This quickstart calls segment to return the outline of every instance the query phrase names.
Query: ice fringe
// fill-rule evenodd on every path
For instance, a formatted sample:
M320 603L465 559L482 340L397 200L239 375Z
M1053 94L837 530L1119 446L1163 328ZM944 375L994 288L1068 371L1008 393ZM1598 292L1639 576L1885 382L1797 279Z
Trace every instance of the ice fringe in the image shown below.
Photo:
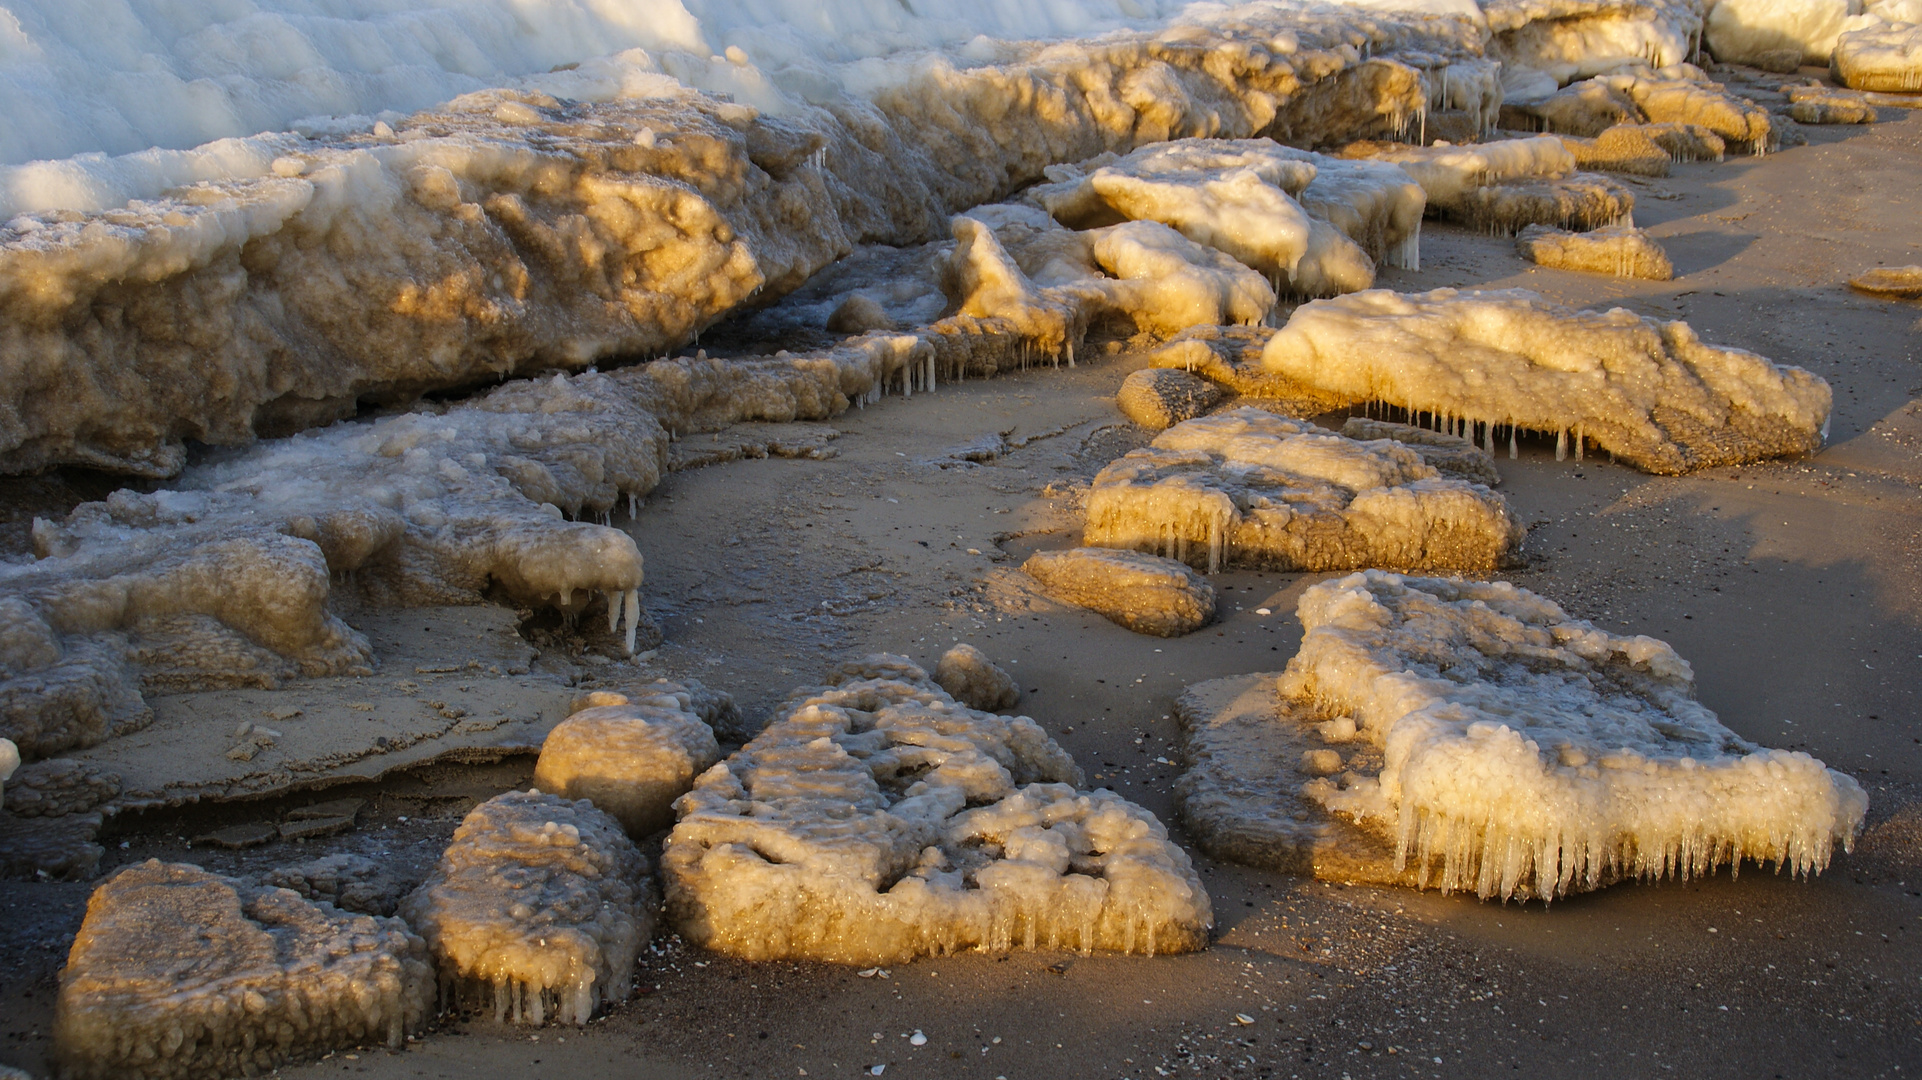
M428 1020L436 990L423 941L400 920L342 913L326 902L313 903L286 889L257 887L191 866L150 860L121 870L95 890L62 972L55 1014L54 1051L62 1076L83 1080L182 1080L261 1073L304 1055L373 1043L396 1049Z
M496 1019L540 1025L550 1018L560 1023L586 1024L598 1007L627 999L637 955L651 937L654 916L648 862L614 819L585 800L572 801L537 792L509 792L484 802L466 816L432 876L402 903L401 914L425 938L439 968L443 1008L469 1002L491 1007Z
M661 856L669 919L689 942L745 959L806 958L849 964L885 963L970 949L1051 948L1157 954L1203 947L1213 922L1208 896L1185 855L1153 815L1106 790L1080 792L1081 771L1032 719L978 712L960 705L907 658L882 654L839 667L824 686L798 690L761 735L703 775L677 806L680 817Z
M1556 604L1511 584L1403 577L1371 570L1308 588L1298 605L1305 638L1279 684L1283 698L1308 704L1384 755L1379 774L1311 780L1303 792L1328 808L1390 833L1396 844L1396 867L1412 866L1418 882L1490 897L1532 896L1548 899L1625 878L1692 878L1751 860L1802 875L1824 870L1835 844L1849 850L1866 813L1867 797L1856 781L1803 753L1761 749L1735 735L1694 699L1693 671L1668 645L1649 637L1619 637L1567 617Z
M1747 351L1705 345L1686 323L1641 318L1623 309L1600 312L1570 310L1524 290L1462 291L1443 289L1414 295L1375 290L1304 304L1262 349L1262 365L1344 405L1382 403L1412 414L1430 414L1440 429L1464 434L1492 450L1505 435L1512 455L1518 431L1553 433L1579 457L1588 441L1645 471L1662 475L1819 449L1832 406L1828 383L1801 368L1778 365Z

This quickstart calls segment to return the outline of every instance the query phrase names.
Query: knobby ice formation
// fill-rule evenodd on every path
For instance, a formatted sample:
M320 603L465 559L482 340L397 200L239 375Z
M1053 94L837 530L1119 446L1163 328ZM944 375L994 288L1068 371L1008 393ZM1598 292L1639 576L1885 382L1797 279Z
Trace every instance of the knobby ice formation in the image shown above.
M680 817L662 854L667 916L693 944L747 959L801 958L872 965L970 949L1050 948L1159 954L1204 947L1213 919L1208 897L1186 856L1152 814L1106 790L1082 791L1082 772L1033 720L965 708L906 658L881 654L836 668L825 685L797 690L761 735L700 777L676 807Z
M673 801L689 789L693 779L721 757L711 722L696 710L705 703L709 717L733 705L726 695L710 695L699 705L687 689L664 681L637 696L601 691L587 695L583 704L546 735L535 767L534 787L565 799L586 799L618 821L630 837L640 838L673 824Z

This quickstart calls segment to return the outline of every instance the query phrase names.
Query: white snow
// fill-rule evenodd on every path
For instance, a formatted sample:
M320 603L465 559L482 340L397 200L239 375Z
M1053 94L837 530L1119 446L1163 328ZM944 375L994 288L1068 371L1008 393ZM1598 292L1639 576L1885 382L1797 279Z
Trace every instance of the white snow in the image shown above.
M1378 774L1311 780L1303 789L1310 799L1388 832L1397 842L1397 866L1412 865L1418 878L1488 897L1555 896L1622 878L1687 878L1751 860L1806 875L1826 868L1833 846L1851 847L1868 805L1860 785L1804 753L1762 749L1738 737L1695 699L1692 669L1665 643L1645 636L1621 637L1568 617L1554 602L1508 583L1412 578L1371 570L1308 588L1299 603L1304 642L1279 682L1283 698L1312 705L1335 724L1352 719L1354 736L1384 755Z

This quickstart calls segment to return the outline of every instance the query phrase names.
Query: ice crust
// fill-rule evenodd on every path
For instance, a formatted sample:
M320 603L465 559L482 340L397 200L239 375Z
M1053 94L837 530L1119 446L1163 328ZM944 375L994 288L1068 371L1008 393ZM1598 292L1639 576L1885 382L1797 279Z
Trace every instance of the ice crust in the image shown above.
M402 903L401 914L425 939L439 969L444 1005L465 1001L492 1007L496 1019L538 1025L548 1020L584 1025L601 1005L624 1001L630 991L636 956L651 936L654 920L649 864L614 818L586 802L535 792L508 792L479 805L462 821L433 875Z
M1688 878L1751 860L1801 875L1826 869L1833 846L1851 847L1868 802L1858 783L1804 753L1761 749L1735 735L1694 699L1693 670L1667 644L1645 636L1621 637L1569 618L1555 603L1511 584L1403 577L1371 570L1308 588L1298 606L1305 639L1279 682L1283 698L1312 705L1327 721L1383 754L1379 775L1310 780L1303 792L1330 810L1370 823L1395 838L1397 867L1413 866L1419 881L1489 897L1554 897L1624 878Z
M1491 450L1520 430L1557 433L1559 458L1567 447L1579 457L1588 441L1642 470L1662 474L1817 450L1825 439L1832 397L1826 382L1800 368L1778 365L1749 352L1704 344L1686 323L1641 318L1624 309L1599 312L1566 309L1525 290L1462 291L1443 289L1414 295L1375 290L1304 304L1264 347L1262 365L1350 405L1382 403L1407 413L1431 415L1441 430L1464 434Z
M672 825L674 819L672 803L689 789L694 778L721 758L713 730L694 710L691 695L677 684L662 684L634 696L608 692L590 694L585 704L547 734L533 775L536 789L567 799L586 799L619 821L630 837L641 838Z
M907 658L882 654L837 668L826 685L797 691L763 733L703 776L677 806L680 817L661 857L669 917L688 941L744 959L814 959L847 964L880 964L969 949L1069 949L1162 954L1204 947L1213 921L1209 900L1187 857L1153 815L1106 790L1080 791L1081 771L1032 719L980 712L961 706Z
M1662 247L1643 230L1616 225L1579 234L1543 226L1531 226L1522 230L1517 239L1517 250L1530 261L1539 265L1614 276L1666 281L1673 278L1673 267Z
M346 914L325 903L313 903L286 889L256 887L188 865L149 860L119 872L95 890L61 976L53 1040L61 1075L83 1080L112 1077L169 1080L263 1072L304 1055L371 1042L397 1048L428 1020L435 998L434 976L423 943L400 920Z
M1378 566L1472 572L1493 570L1519 549L1524 531L1499 494L1464 480L1444 477L1415 450L1390 439L1363 442L1253 407L1241 407L1177 425L1158 435L1149 448L1131 452L1099 472L1088 495L1084 542L1091 546L1150 552L1214 572L1224 566L1250 566L1292 571L1322 571Z

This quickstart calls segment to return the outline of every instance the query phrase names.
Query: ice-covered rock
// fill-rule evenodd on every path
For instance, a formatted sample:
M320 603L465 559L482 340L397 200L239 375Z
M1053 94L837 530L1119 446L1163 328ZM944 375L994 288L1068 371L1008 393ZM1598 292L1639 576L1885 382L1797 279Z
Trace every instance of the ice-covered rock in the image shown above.
M746 959L805 958L873 965L968 949L1055 948L1156 954L1203 947L1214 920L1207 896L1187 857L1153 815L1106 790L1080 792L1081 771L1032 719L974 711L958 704L906 658L881 655L836 671L830 685L797 691L775 722L740 751L704 774L677 806L680 818L662 854L668 914L685 939Z
M1484 231L1507 234L1532 224L1548 224L1586 230L1631 219L1634 200L1631 192L1606 176L1576 172L1576 158L1559 138L1546 135L1465 146L1416 147L1385 142L1358 142L1343 149L1343 155L1395 163L1408 173L1425 191L1427 211Z
M1182 561L1142 552L1099 547L1084 547L1034 553L1021 569L1041 585L1047 595L1062 602L1089 609L1132 631L1164 637L1176 637L1192 632L1214 620L1218 596L1212 584Z
M1480 0L1491 36L1486 51L1506 65L1548 72L1561 83L1611 70L1625 61L1647 62L1658 68L1687 61L1694 53L1701 34L1703 5L1696 0L1642 0L1630 4L1616 0Z
M1492 450L1506 434L1512 457L1517 430L1558 433L1558 456L1570 446L1579 457L1589 441L1645 471L1664 474L1816 450L1825 438L1832 398L1827 382L1797 367L1780 366L1747 351L1704 344L1686 323L1645 319L1623 309L1595 313L1562 307L1524 290L1462 291L1443 289L1417 295L1375 290L1306 304L1270 339L1263 353L1263 366L1349 404L1380 403L1434 417L1442 431L1456 430Z
M1836 79L1852 89L1877 92L1912 93L1922 89L1922 21L1898 24L1884 23L1847 32L1841 35L1834 51L1831 67Z
M1798 122L1812 124L1854 124L1875 122L1878 118L1877 110L1869 95L1860 91L1840 90L1824 86L1784 87L1790 102L1790 116Z
M496 1019L538 1025L549 1019L583 1025L601 1005L623 1001L630 991L636 956L652 935L654 916L648 863L614 818L587 803L534 792L508 792L481 804L466 816L432 876L401 904L401 915L424 937L437 963L448 1006L464 1000L492 1007Z
M673 824L673 802L689 789L694 778L721 757L713 730L693 710L691 696L677 684L654 686L635 696L609 692L590 693L579 708L547 734L532 777L536 788L567 800L584 799L616 819L631 837L643 837Z
M168 1080L265 1071L307 1054L371 1043L397 1048L428 1020L435 998L434 973L421 940L399 920L344 913L285 889L256 887L188 865L151 860L121 871L95 890L61 976L53 1040L62 1075L89 1079L115 1077Z
M1922 264L1900 267L1877 267L1852 278L1849 283L1852 288L1873 295L1891 298L1911 298L1922 297Z
M1201 415L1221 398L1221 391L1205 380L1187 372L1168 368L1147 368L1132 373L1124 379L1116 395L1116 406L1132 421L1152 431L1158 431Z
M1371 570L1309 588L1299 603L1304 642L1279 682L1282 698L1312 707L1328 734L1347 737L1380 755L1378 772L1367 755L1339 777L1307 780L1301 791L1332 813L1346 815L1393 838L1397 868L1413 867L1417 881L1494 897L1554 897L1624 878L1692 877L1751 860L1806 875L1824 870L1836 844L1848 849L1860 828L1868 801L1858 783L1804 753L1762 749L1734 734L1694 698L1693 670L1667 644L1648 637L1619 637L1569 617L1553 602L1507 583L1411 578Z
M1709 128L1731 148L1759 155L1779 148L1782 134L1765 108L1716 84L1644 69L1636 74L1606 75L1601 79L1633 101L1647 122L1690 124Z
M363 855L339 853L272 870L263 878L267 885L291 890L310 900L327 902L342 910L370 915L391 916L412 885L395 877L377 862Z
M1650 280L1667 281L1673 278L1673 267L1663 248L1643 230L1627 226L1615 226L1579 233L1543 226L1531 226L1519 232L1516 242L1517 251L1528 260L1542 266Z
M1517 552L1524 533L1501 496L1479 485L1443 476L1410 447L1388 439L1363 442L1255 408L1243 407L1177 425L1158 436L1149 448L1133 451L1101 470L1088 495L1084 542L1090 546L1152 552L1213 571L1227 565L1315 571L1380 566L1487 572Z
M959 643L943 654L938 661L933 681L959 702L971 709L997 713L1010 710L1020 702L1021 691L1018 683L982 651L969 643Z
M121 793L121 781L118 775L91 762L64 758L39 761L18 770L19 754L11 742L0 740L0 782L5 782L4 807L7 812L19 817L52 817L93 810Z

